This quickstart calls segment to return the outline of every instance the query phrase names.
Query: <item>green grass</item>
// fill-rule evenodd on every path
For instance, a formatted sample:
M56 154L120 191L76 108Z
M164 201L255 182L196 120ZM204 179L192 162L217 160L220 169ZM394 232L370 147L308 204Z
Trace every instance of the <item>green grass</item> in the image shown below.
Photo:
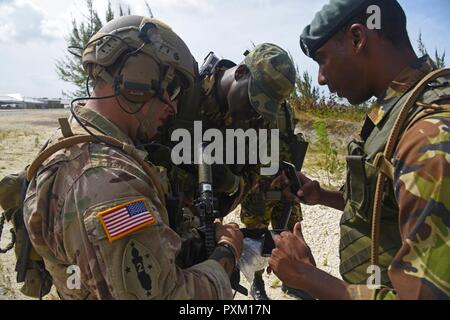
M323 97L317 100L308 99L296 97L292 97L290 103L297 112L303 112L315 118L323 120L340 120L354 122L360 122L364 120L365 115L369 109L369 104L364 104L359 106L347 105L340 103L333 97L326 99Z

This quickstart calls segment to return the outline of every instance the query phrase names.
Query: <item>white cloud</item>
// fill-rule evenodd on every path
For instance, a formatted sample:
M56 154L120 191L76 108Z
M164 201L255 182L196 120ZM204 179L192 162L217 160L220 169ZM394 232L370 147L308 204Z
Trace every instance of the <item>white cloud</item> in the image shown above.
M3 42L9 42L12 37L13 39L16 35L17 34L14 25L13 25L9 23L3 23L5 24L0 23L0 43Z
M49 31L48 24L45 18L45 12L33 2L26 0L18 0L14 1L4 1L0 3L0 11L2 12L0 16L0 28L2 32L2 36L0 36L0 41L8 43L17 42L28 42L44 40L51 40L55 38L55 33Z

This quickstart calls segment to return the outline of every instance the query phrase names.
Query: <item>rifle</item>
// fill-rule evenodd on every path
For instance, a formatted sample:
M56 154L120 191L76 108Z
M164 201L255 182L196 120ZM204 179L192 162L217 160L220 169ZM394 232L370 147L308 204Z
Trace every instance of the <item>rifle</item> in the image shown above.
M290 115L287 105L287 101L284 101L283 106L284 111L289 144L291 153L293 158L293 163L297 171L301 171L307 151L309 143L305 141L299 141L296 136L291 122Z
M215 218L219 216L217 211L214 208L212 172L211 165L204 162L203 145L199 146L200 157L201 161L198 167L198 171L199 195L195 202L195 206L201 220L201 224L204 228L205 244L207 258L211 255L215 248L215 227L214 222Z
M295 171L301 171L308 148L308 142L298 140L292 127L290 116L286 100L283 105L285 116L286 126L288 137L289 146L293 160L293 164L286 162L282 162L280 165L280 169L279 173L285 172L290 181L294 183L291 187L291 193L296 194L301 186ZM286 230L292 211L292 203L283 199L283 212L281 216L281 219L275 229L278 231Z
M203 152L204 147L202 144L199 146L200 162L198 169L199 195L195 202L195 206L200 218L204 235L204 240L207 259L213 252L216 246L215 235L215 227L214 220L220 217L219 212L214 209L213 181L212 176L212 170L211 165L206 163ZM240 273L238 269L235 269L230 277L231 287L236 291L244 295L248 295L247 289L240 285Z

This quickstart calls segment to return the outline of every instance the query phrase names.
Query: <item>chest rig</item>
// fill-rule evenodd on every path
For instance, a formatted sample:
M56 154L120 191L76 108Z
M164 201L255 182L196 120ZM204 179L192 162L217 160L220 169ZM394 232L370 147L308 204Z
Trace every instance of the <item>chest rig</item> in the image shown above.
M361 140L353 140L348 145L347 168L347 177L344 193L346 203L340 224L341 230L340 253L340 272L344 280L353 284L364 284L370 275L367 270L370 265L375 264L381 268L381 285L391 286L387 271L402 242L399 231L399 209L393 186L394 174L394 168L392 164L393 153L401 135L415 123L427 117L441 113L449 114L450 109L448 105L436 105L441 101L450 99L450 69L433 71L429 74L413 89L395 99L381 121L375 125L367 118L361 133Z

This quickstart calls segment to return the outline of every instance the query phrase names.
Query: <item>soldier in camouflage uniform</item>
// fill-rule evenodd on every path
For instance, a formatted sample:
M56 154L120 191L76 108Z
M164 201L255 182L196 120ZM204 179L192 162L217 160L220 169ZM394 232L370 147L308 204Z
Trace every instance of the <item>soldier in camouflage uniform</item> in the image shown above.
M275 191L270 187L273 177L259 175L259 166L254 166L245 172L249 181L252 181L252 187L246 195L241 204L240 218L247 228L261 230L268 229L270 224L275 229L281 229L285 227L280 225L285 210L291 210L291 214L287 226L288 230L293 230L294 225L302 220L301 204L289 202L285 199L280 191ZM297 150L292 150L289 139L296 139L300 142L304 142L302 134L294 134L295 125L291 106L286 102L277 114L276 128L280 129L280 138L279 151L280 161L287 161L294 164L293 152L300 152ZM268 300L265 288L263 277L264 270L260 270L255 273L254 280L250 289L250 294L257 300ZM282 288L283 291L302 299L307 299L306 295L300 291L290 288L283 283ZM287 204L290 208L285 208ZM291 134L288 130L292 130Z
M397 1L378 1L332 0L305 29L301 37L301 45L304 52L319 63L319 82L355 104L364 101L374 95L378 98L376 105L366 118L359 139L349 143L347 162L347 178L343 193L323 190L320 185L299 174L305 184L298 195L311 205L321 204L344 211L341 221L340 271L344 281L338 280L314 267L314 261L301 233L300 224L296 225L294 234L284 233L276 240L277 248L273 252L270 264L279 277L293 286L304 289L320 299L449 299L450 291L450 70L438 70L429 57L416 58L406 30L406 16ZM381 10L381 30L371 30L366 26L369 16L367 8L375 3ZM378 266L381 273L380 284L368 279L377 268L370 270L371 265Z
M176 111L178 97L182 88L194 84L194 59L183 41L166 25L158 20L139 16L127 16L110 21L93 37L83 54L83 65L95 82L94 95L97 100L88 99L87 105L75 107L70 123L61 119L61 132L51 139L47 147L29 168L28 175L31 180L24 205L24 219L34 248L43 258L59 294L64 299L232 299L229 277L242 250L242 235L237 225L217 225L216 238L218 245L208 260L187 269L181 269L174 263L181 246L180 237L169 227L168 214L165 207L164 186L156 168L144 162L147 153L136 148L141 144L149 142L166 119Z
M291 107L281 108L281 102L291 94L294 88L296 72L292 61L287 53L276 45L265 43L259 45L246 55L245 60L237 67L232 61L220 60L212 71L200 75L200 79L192 90L185 93L181 101L177 117L168 123L162 131L159 141L161 145L173 147L171 139L172 132L180 127L193 132L193 121L202 121L203 130L215 128L223 132L229 128L246 130L250 128L280 129L280 160L292 161L292 151L289 146L288 127L295 128ZM283 204L281 200L281 191L270 199L266 199L272 177L261 177L259 165L213 167L213 174L216 178L214 186L219 195L220 210L224 216L241 203L241 220L250 229L266 229L271 221L278 221ZM191 207L197 186L195 172L171 165L168 154L160 149L151 151L151 161L169 168L172 175L176 172L177 180L184 194L186 203ZM258 286L251 291L255 298L267 299L260 271L255 279ZM300 205L293 205L290 223L292 227L301 218Z

